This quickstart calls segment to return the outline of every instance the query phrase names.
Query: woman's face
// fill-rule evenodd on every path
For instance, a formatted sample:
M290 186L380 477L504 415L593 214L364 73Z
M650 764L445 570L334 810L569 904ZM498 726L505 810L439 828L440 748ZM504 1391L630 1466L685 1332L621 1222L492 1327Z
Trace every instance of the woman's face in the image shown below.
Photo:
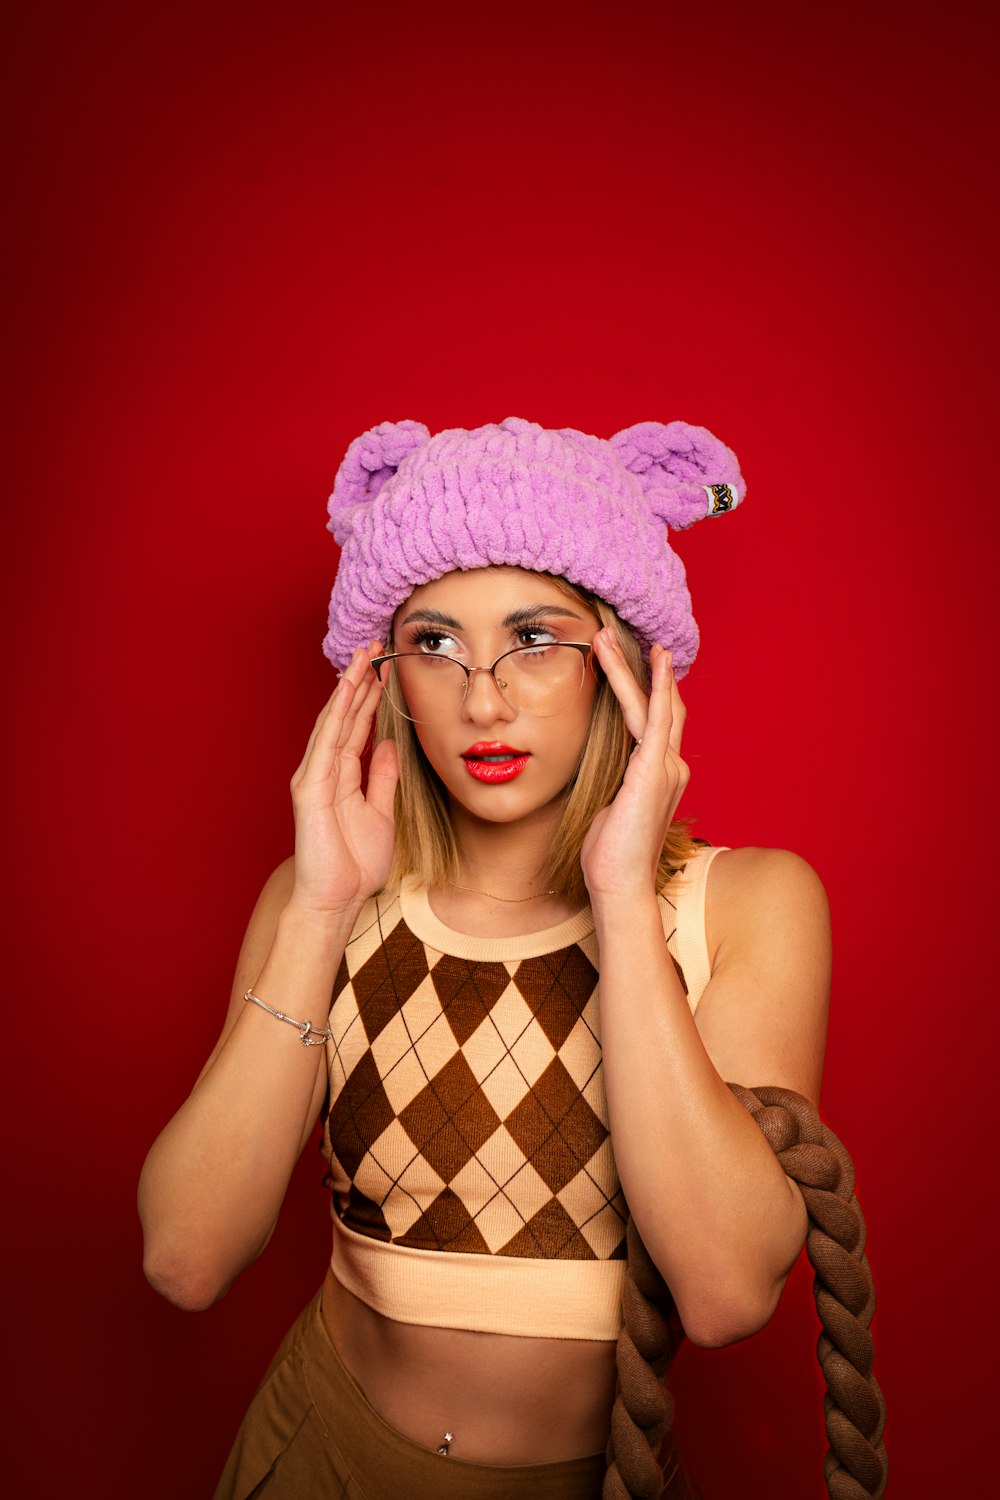
M443 667L437 677L452 684L443 696L444 710L434 712L434 723L416 722L414 728L425 755L446 789L450 802L487 821L510 823L543 809L559 799L576 770L589 731L596 684L592 660L583 668L580 689L555 714L547 714L546 679L536 688L536 659L520 658L527 671L519 705L501 694L487 670L474 673L467 696L461 698L462 677L457 668ZM601 626L595 615L548 576L513 567L496 567L449 574L417 589L395 614L393 629L393 651L453 657L469 667L489 668L502 653L524 645L539 648L559 642L590 642ZM578 664L580 652L559 653L559 659ZM435 668L427 669L431 691L436 693ZM497 673L513 681L515 673L500 666Z

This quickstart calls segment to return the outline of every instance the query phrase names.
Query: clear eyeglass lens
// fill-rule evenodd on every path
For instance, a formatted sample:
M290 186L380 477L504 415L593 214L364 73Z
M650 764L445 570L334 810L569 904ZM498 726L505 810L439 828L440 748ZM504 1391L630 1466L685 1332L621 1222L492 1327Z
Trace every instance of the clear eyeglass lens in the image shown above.
M538 717L550 717L567 709L580 694L586 669L585 654L571 645L553 644L540 648L516 648L499 659L493 671L498 690L514 709ZM380 672L394 710L420 724L443 721L460 708L466 693L466 671L455 659L423 653L398 654Z

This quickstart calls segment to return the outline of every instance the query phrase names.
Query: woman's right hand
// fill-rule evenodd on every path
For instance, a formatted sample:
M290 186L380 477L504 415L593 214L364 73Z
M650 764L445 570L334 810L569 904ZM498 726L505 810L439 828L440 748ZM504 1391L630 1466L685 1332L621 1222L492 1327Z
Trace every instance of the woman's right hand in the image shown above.
M316 723L302 761L291 781L295 821L295 877L289 905L308 915L322 918L337 917L353 912L386 881L390 868L394 836L394 797L398 776L397 748L390 742L379 743L371 757L366 796L363 792L361 757L368 741L382 687L368 660L382 651L381 643L373 640L368 651L358 648Z

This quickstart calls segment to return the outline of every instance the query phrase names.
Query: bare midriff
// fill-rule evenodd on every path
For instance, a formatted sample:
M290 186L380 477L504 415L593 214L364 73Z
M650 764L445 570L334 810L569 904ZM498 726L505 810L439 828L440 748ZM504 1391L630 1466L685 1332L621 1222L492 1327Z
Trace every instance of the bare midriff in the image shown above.
M467 1462L500 1465L551 1463L602 1453L607 1443L615 1384L615 1343L604 1341L519 1337L404 1323L384 1317L328 1276L324 1290L323 1315L332 1340L342 1361L382 1420L412 1441L434 1451L451 1432L450 1454Z

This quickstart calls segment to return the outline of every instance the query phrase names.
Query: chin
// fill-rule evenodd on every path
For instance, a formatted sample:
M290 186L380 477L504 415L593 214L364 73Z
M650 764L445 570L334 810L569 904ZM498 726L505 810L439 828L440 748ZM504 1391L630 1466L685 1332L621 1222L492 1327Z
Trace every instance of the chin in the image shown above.
M470 816L483 823L505 826L546 814L566 801L569 791L568 785L563 785L546 795L541 788L526 796L527 789L514 784L506 786L493 786L475 783L458 788L444 785L449 808L460 807Z

